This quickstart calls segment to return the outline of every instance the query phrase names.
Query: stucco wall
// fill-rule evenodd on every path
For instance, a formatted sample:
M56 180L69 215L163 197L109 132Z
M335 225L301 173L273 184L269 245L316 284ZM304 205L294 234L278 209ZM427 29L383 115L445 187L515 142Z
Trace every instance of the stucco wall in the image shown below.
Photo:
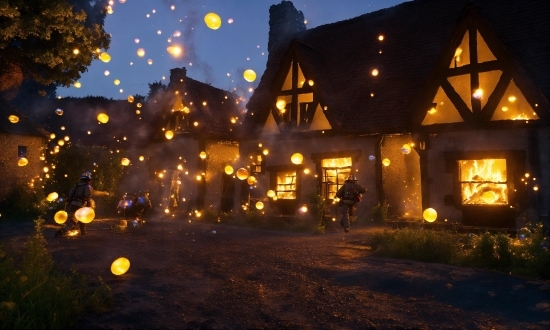
M4 200L12 187L17 184L24 184L28 183L34 178L41 178L43 173L44 162L40 160L46 144L46 138L22 135L0 133L0 201ZM28 164L22 167L18 166L18 146L27 146L27 156Z

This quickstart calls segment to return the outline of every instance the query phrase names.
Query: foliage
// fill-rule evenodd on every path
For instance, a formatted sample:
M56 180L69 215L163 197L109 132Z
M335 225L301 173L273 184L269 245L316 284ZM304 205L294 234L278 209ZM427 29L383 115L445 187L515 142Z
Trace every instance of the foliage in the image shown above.
M502 233L491 234L487 232L480 235L468 234L459 234L448 231L433 231L420 228L411 228L399 229L392 231L386 230L372 234L372 245L377 254L390 257L409 259L428 262L436 262L452 264L470 267L481 267L513 274L538 278L550 279L550 240L544 237L541 223L530 227L530 235L524 238L516 237L510 237Z
M14 187L2 203L2 210L3 216L1 219L22 219L29 220L37 217L45 212L49 205L45 198L43 190L35 186L32 187L27 184L19 184Z
M386 220L388 217L391 207L388 203L384 201L383 203L379 203L375 206L373 208L371 212L373 221L379 223L380 223Z
M323 197L317 192L319 191L315 191L310 193L307 197L308 201L308 209L312 216L316 219L319 224L321 224L324 213L325 207L325 201Z
M203 211L202 218L205 222L213 223L217 223L219 218L218 214L219 213L212 209L208 209Z
M147 100L152 100L155 96L158 93L167 89L167 85L163 84L162 81L156 81L152 83L150 83L148 84L149 88L149 91L147 96Z
M29 78L41 84L48 85L54 82L64 86L69 86L80 77L81 73L85 72L93 59L97 59L99 55L98 49L108 49L111 37L103 29L104 19L106 14L107 0L101 0L93 2L81 0L36 0L30 1L14 0L2 1L0 8L0 68L4 69L0 76L13 77L14 73L18 73L25 78ZM78 49L78 54L72 51Z
M65 328L74 326L83 312L105 312L112 302L111 290L101 279L93 280L74 271L66 272L57 267L46 248L46 242L41 232L41 225L44 220L38 219L35 223L36 233L27 241L22 261L18 268L12 257L11 258L0 245L0 328L11 328L34 329L44 328L51 329Z

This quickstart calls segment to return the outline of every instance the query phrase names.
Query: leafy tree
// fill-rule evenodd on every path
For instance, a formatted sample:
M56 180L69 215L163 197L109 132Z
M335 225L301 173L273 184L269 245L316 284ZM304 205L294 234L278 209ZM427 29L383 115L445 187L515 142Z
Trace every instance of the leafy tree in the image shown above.
M164 91L167 89L167 85L164 84L160 81L156 81L152 83L150 83L148 84L149 88L149 92L147 98L148 100L152 100L157 93L163 91Z
M90 1L86 0L1 0L0 5L0 91L6 91L12 89L17 89L24 79L30 79L47 86L53 83L64 86L69 86L81 77L81 73L85 72L93 59L97 59L101 51L108 49L110 42L110 37L103 29L104 19L106 14L107 0Z

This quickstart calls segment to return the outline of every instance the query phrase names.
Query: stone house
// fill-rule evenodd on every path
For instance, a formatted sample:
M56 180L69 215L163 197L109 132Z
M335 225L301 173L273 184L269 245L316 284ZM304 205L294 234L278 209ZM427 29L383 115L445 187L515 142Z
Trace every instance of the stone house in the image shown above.
M546 1L497 1L415 0L347 20L305 30L303 14L288 1L270 7L270 33L268 62L258 87L248 103L240 139L241 162L253 156L254 161L243 162L255 176L257 196L282 213L295 214L311 193L318 194L326 200L325 218L335 218L334 195L349 174L354 174L368 190L358 208L358 215L368 216L377 203L390 203L393 217L420 218L426 208L437 210L439 221L457 221L467 225L498 227L514 227L518 218L524 218L526 210L536 210L530 218L547 217L550 200L550 131L549 127L550 65L550 26L546 22L550 12L550 3ZM268 190L274 191L276 199L265 196ZM260 166L255 160L263 154Z

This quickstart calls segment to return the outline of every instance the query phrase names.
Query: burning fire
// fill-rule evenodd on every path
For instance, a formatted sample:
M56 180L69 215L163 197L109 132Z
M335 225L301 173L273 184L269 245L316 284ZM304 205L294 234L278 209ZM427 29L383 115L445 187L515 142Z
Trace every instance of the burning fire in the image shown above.
M506 179L506 159L484 159L482 160L463 160L459 161L460 167L460 176L462 196L462 203L469 205L504 205L508 204L508 199Z

